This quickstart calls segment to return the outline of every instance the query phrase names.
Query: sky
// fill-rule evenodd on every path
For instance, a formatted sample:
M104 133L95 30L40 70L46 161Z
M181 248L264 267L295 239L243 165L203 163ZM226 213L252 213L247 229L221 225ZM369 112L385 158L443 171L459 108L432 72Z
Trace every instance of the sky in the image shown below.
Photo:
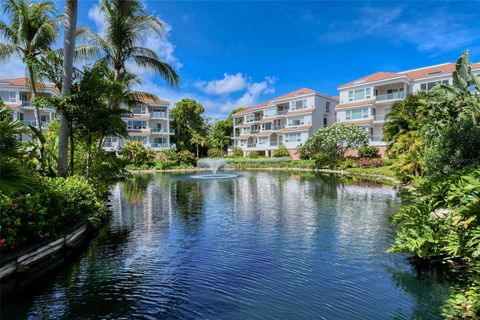
M141 90L151 92L173 104L183 98L193 98L205 107L207 116L214 118L223 118L234 108L254 105L280 95L305 87L330 95L338 95L337 86L374 72L383 71L394 72L447 62L454 62L464 49L469 49L471 61L480 62L480 25L478 21L480 2L415 2L311 1L307 2L237 1L145 1L148 13L157 16L165 22L166 30L162 37L146 33L142 44L156 51L163 60L173 65L179 73L181 81L179 88L169 88L161 78L150 72L128 65L142 78ZM101 33L102 19L98 1L79 0L79 24ZM0 78L24 76L26 71L19 59L13 59L8 63L0 66ZM59 9L63 8L63 3L59 1ZM0 21L5 19L0 12Z

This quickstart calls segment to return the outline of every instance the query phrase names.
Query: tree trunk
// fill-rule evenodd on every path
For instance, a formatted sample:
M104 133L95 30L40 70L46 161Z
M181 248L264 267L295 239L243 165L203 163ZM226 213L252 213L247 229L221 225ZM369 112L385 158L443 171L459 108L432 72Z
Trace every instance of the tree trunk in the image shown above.
M73 63L73 58L75 46L78 0L66 0L65 3L64 38L64 54L63 65L62 88L62 96L68 96L71 92L71 87ZM62 177L66 177L68 173L68 149L69 125L67 117L61 113L60 116L60 126L59 143L58 160L57 158L58 175ZM73 168L71 170L73 173Z
M75 148L74 139L73 128L70 127L69 129L70 145L70 175L73 176L74 174L74 156Z
M34 110L35 126L39 131L40 132L42 131L41 124L41 120L40 111L38 107L33 103L37 95L37 93L34 73L33 69L31 65L27 65L28 72L31 92L30 102L33 107L34 105ZM37 140L39 148L39 160L42 171L44 168L44 145L40 137L37 137Z
M197 142L196 146L197 160L199 157L199 145Z

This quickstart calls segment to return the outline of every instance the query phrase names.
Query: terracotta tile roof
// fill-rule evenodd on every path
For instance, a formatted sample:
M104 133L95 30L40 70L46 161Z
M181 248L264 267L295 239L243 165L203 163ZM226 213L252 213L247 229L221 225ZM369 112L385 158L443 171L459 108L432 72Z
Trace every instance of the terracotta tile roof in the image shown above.
M337 104L334 109L338 109L352 107L360 106L369 105L373 104L375 101L374 99L369 99L371 100L366 100L355 102L341 104Z
M455 63L447 63L439 65L428 67L407 71L399 72L399 74L404 74L408 76L413 80L415 80L443 74L450 74L455 71L456 65ZM480 63L472 63L470 66L473 68L480 68Z
M356 84L360 84L377 81L390 79L399 77L404 75L402 75L397 73L387 72L378 72L366 76L362 78L358 79L342 85L337 88L342 88L351 86Z
M147 103L164 104L169 105L170 103L169 101L158 98L154 99L150 98L146 98L145 101Z
M269 105L276 101L282 100L295 97L295 96L302 95L313 94L317 92L315 91L307 88L303 88L298 90L297 90L287 94L277 97L265 102L256 105L235 113L235 115L243 115L255 111L258 109Z
M24 78L18 78L0 79L0 84L4 83L13 86L23 87L27 87L29 86L29 82L27 78L23 77ZM49 89L59 93L59 91L54 84L50 83L42 83L38 82L37 86L41 89Z
M405 76L411 79L411 80L415 80L443 74L451 74L455 69L456 63L445 63L438 65L432 66L410 70L395 73L391 72L379 72L371 74L359 79L350 82L342 85L338 87L339 89L355 85L356 84L360 84L378 81L391 79L399 77ZM471 66L474 69L480 68L480 63L472 63Z
M285 128L281 130L283 131L304 131L308 130L313 126L309 125L303 125L305 126L300 126L293 128Z

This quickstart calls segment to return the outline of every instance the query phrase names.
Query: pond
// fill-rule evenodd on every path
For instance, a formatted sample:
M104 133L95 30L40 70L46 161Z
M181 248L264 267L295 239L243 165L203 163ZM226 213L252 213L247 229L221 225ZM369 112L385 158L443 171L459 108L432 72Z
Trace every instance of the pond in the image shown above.
M408 263L405 256L385 252L394 239L391 217L400 206L400 198L392 188L370 183L354 183L337 178L306 173L262 172L241 172L239 178L216 180L194 180L183 174L134 175L131 180L115 185L112 197L112 215L108 223L82 252L59 270L44 277L32 287L20 288L2 299L1 318L6 319L255 319L440 319L440 308L448 292L448 284L435 272L417 270Z

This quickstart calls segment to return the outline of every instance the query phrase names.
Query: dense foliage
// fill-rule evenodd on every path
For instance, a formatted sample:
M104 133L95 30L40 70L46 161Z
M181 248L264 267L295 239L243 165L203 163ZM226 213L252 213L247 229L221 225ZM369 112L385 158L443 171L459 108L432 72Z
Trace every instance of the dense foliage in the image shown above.
M281 144L278 148L279 149L273 150L272 156L277 158L280 157L289 157L290 155L285 145Z
M369 135L365 130L355 125L349 124L339 124L323 128L315 132L313 136L311 136L299 150L300 154L303 159L313 159L317 154L321 153L330 158L342 158L348 149L355 149L368 145Z
M397 226L397 236L390 251L410 253L418 260L430 262L439 261L447 262L450 266L453 281L452 294L445 307L445 316L449 318L461 318L476 319L480 318L480 162L480 99L477 94L480 88L480 79L471 73L468 52L464 52L457 62L456 70L453 74L453 86L438 85L429 92L410 96L394 105L390 117L391 121L386 124L384 138L393 142L389 148L390 155L398 158L397 169L401 177L407 181L415 178L416 186L410 194L410 204L404 207L395 215L394 220Z

